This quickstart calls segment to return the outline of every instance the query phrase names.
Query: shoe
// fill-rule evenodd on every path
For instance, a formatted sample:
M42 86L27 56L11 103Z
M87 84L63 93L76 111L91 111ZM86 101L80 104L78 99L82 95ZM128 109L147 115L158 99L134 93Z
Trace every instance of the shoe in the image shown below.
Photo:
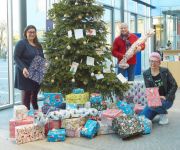
M159 124L161 125L165 125L169 123L169 121L167 117L167 114L161 114L159 115L160 117Z

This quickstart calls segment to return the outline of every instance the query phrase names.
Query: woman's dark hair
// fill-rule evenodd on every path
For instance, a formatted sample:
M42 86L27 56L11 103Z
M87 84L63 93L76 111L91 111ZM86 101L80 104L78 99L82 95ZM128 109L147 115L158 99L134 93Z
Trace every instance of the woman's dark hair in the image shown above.
M36 33L37 30L35 26L33 25L29 25L24 29L24 33L23 34L26 39L27 39L27 35L26 35L28 30L30 29L34 29ZM33 41L36 46L36 47L41 49L42 47L38 40L37 35L36 35Z

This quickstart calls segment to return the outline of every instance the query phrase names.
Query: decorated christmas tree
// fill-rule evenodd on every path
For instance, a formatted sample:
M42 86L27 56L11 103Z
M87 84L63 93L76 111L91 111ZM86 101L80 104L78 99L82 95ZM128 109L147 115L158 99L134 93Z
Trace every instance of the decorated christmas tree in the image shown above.
M53 29L46 32L44 45L45 53L46 58L48 59L50 63L49 68L43 82L42 87L44 91L54 92L58 92L60 91L66 94L71 93L73 88L83 88L89 92L99 92L105 96L109 96L112 92L119 96L120 96L129 88L128 83L122 84L117 77L116 74L113 70L113 66L111 52L111 47L107 44L106 37L107 33L106 24L102 19L103 14L104 10L102 5L95 3L95 0L61 0L59 3L55 3L48 13L48 17L53 23Z

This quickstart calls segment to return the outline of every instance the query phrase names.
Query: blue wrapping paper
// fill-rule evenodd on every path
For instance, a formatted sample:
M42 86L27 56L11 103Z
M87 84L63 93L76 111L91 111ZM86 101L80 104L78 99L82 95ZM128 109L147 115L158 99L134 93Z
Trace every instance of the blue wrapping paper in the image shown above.
M123 101L118 101L117 103L117 107L123 111L123 113L128 114L126 115L130 115L134 114L134 110L133 110L132 106Z
M45 97L44 104L44 105L48 105L53 106L57 108L60 108L61 105L64 100L63 95L60 93L43 93Z
M81 135L88 138L93 138L97 133L100 127L99 123L97 121L89 119L86 123L84 127L83 127L81 131Z
M77 89L73 89L72 93L75 94L80 94L84 93L84 89L80 88L75 88Z
M50 130L47 135L47 138L48 142L54 142L61 141L65 141L66 136L66 132L65 129L52 129L54 130Z

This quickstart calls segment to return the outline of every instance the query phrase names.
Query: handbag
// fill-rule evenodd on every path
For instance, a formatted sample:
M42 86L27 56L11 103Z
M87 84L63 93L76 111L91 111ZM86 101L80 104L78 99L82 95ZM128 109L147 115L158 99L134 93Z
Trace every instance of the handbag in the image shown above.
M42 80L43 80L44 76L47 71L49 64L49 62L44 58L38 55L36 55L32 61L28 70L29 72L29 79L30 79L38 83L39 84L41 84Z

